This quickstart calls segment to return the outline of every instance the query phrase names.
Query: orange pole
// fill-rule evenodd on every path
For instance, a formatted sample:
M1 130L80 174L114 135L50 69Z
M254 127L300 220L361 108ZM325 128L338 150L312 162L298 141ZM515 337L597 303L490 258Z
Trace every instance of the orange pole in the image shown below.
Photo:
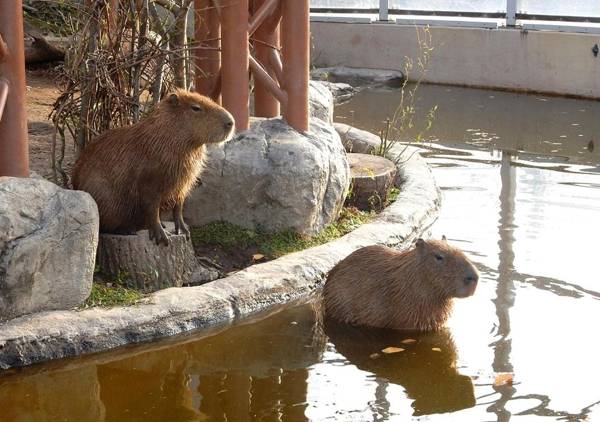
M0 1L0 37L5 42L6 54L0 60L0 76L5 82L9 90L4 110L0 122L0 176L29 177L27 125L25 89L25 70L22 1L16 0L12 1Z
M218 10L211 0L195 0L195 36L197 43L197 47L203 46L207 48L198 48L195 53L196 63L195 87L196 91L206 96L212 97L214 101L220 102L220 94L217 88L219 74L221 63L220 43L221 27Z
M248 30L250 34L254 33L255 58L259 61L272 78L277 78L274 70L269 66L271 50L279 48L279 31L278 27L281 19L281 9L279 4L275 4L279 0L254 0L254 12L253 21L255 22L264 19L263 23L258 26L255 31L251 23ZM257 78L254 72L255 77L254 96L254 115L261 117L275 117L280 115L280 105L276 98L262 78ZM266 16L258 16L263 11L264 13L271 12Z
M249 119L249 107L248 103L249 97L248 81L249 63L248 40L248 0L226 0L226 5L221 2L222 34L222 53L221 88L223 105L234 117L236 124L236 128L238 132L248 129Z
M292 127L301 132L307 131L309 126L308 105L309 59L309 39L310 35L309 20L309 0L283 0L282 23L281 27L284 77L284 88L288 95L288 105L284 111L284 118Z
M255 90L258 83L262 86L264 86L266 90L280 102L284 108L287 104L287 94L279 87L275 81L260 64L250 55L250 68L254 77L255 81ZM261 116L264 117L274 117L272 116ZM256 92L255 95L256 98Z

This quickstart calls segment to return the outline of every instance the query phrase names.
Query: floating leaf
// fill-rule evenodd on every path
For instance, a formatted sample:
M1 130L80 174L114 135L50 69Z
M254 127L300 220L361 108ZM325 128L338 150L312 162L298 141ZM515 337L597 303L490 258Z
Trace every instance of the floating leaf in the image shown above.
M501 373L497 374L493 384L494 387L499 387L505 385L512 385L513 381L513 374L509 373Z
M410 338L408 338L401 341L402 344L409 344L416 343L417 341L417 340Z
M441 352L441 349L437 347L434 347L430 350L437 352Z
M254 260L252 261L257 261L262 260L265 256L262 254L253 254L252 259Z
M402 352L406 349L390 346L382 350L383 353L390 354L395 353Z
M374 353L369 356L372 359L376 359L380 357L379 353Z

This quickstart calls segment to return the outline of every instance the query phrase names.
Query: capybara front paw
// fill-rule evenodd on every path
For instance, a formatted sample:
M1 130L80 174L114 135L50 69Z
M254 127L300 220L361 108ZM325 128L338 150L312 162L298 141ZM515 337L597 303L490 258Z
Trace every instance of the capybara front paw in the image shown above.
M150 240L154 240L155 241L157 245L163 244L167 247L170 243L168 236L165 231L160 224L151 228L149 230L149 236Z
M185 235L188 240L191 236L189 227L187 224L182 221L178 222L179 221L175 221L175 232L177 235L181 234Z

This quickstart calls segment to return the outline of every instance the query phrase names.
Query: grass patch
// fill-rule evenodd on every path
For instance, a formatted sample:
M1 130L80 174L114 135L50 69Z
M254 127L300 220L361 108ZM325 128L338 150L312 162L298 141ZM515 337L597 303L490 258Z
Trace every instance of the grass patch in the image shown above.
M246 229L227 222L219 222L211 223L201 227L192 229L192 241L196 244L206 244L219 246L226 250L255 248L268 259L274 259L290 253L329 242L350 232L371 219L374 215L373 213L365 212L352 208L344 208L337 221L325 227L320 233L313 237L306 237L289 230L277 233L264 233Z
M119 285L106 284L94 282L92 285L92 290L90 296L78 309L85 309L93 307L104 307L106 308L118 306L130 306L140 303L146 296L146 295L137 290L129 289Z
M401 192L399 188L393 187L389 192L386 203L386 207L387 206L392 203L395 202Z

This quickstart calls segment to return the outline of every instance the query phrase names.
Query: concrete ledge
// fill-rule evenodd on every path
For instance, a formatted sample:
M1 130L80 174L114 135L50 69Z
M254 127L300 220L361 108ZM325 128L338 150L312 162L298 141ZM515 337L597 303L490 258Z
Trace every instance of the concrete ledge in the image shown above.
M306 296L319 287L328 271L339 261L358 248L372 244L384 244L399 248L406 247L436 220L441 196L428 165L411 147L403 153L399 171L402 182L402 190L397 200L374 220L343 237L327 244L285 256L273 261L250 267L231 276L197 287L167 289L153 294L148 304L108 309L92 309L81 311L56 311L40 313L12 320L0 325L0 368L18 367L45 361L111 349L127 344L148 341L228 322L294 299Z

